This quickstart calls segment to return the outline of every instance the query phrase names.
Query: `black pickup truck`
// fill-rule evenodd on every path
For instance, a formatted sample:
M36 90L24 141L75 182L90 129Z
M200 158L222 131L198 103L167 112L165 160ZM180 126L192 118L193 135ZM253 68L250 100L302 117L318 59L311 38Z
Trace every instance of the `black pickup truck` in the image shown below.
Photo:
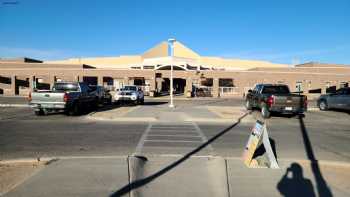
M256 108L260 108L263 118L269 118L272 112L288 114L300 114L304 113L307 109L307 97L303 95L293 94L290 91L287 85L279 84L257 84L253 90L249 90L246 99L245 107L249 110Z

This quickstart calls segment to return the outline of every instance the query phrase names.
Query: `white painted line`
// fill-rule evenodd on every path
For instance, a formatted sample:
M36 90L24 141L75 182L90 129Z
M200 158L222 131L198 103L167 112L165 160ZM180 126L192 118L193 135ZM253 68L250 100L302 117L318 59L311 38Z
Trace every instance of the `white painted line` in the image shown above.
M174 124L173 122L169 123L165 122L161 123L161 122L158 124L152 126L157 127L168 127L166 128L173 127L191 127L192 125L187 122L186 122L179 124Z
M196 123L194 122L192 122L193 125L196 129L199 135L201 136L203 143L207 142L208 140L207 138ZM213 154L214 152L214 150L212 146L211 145L210 143L208 146L207 146L210 152L210 154Z
M171 130L178 129L193 129L193 126L179 127L163 127L153 126L152 129L167 129Z
M150 122L148 126L141 137L135 150L134 156L135 155L141 154L142 150L143 147L148 134L150 131L152 127L152 125Z
M182 140L145 140L145 142L161 142L176 143L202 143L202 141L198 141Z
M164 137L190 137L197 138L201 138L201 136L186 135L170 135L156 134L150 134L147 136L152 137L152 136L159 137L157 136Z
M179 132L184 133L199 133L195 130L153 130L153 127L151 133L155 132L166 133L181 133Z
M193 129L179 129L181 128L177 129L164 129L166 128L162 129L154 129L152 126L152 131L184 131L182 132L189 131L196 131L196 130L192 128Z

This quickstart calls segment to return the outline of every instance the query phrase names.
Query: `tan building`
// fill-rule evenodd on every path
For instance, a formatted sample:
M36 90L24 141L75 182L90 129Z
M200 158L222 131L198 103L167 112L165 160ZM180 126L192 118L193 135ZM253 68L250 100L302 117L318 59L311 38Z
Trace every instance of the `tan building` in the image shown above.
M179 42L174 42L174 57L168 57L168 42L162 42L140 55L113 57L81 58L44 62L28 58L10 59L0 59L0 94L9 95L26 95L33 89L48 89L56 81L84 81L90 84L103 85L113 90L127 84L133 84L141 86L149 95L153 96L166 94L169 90L170 65L174 65L174 85L176 93L188 95L222 97L238 95L242 96L246 91L257 83L284 83L289 85L292 91L300 91L306 94L318 94L322 92L331 91L342 86L347 86L350 81L350 66L330 64L324 64L312 62L294 66L273 63L265 61L258 61L220 58L221 57L207 57L201 56Z

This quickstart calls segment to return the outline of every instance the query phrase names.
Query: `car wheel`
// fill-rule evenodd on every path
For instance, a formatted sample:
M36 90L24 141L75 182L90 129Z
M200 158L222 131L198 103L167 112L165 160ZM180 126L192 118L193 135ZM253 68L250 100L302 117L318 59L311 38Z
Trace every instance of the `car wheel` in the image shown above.
M326 101L325 100L321 100L319 104L319 108L321 111L325 111L328 110L328 105Z
M261 113L262 117L266 119L269 118L270 118L271 114L266 105L264 103L261 108Z
M249 100L246 100L245 106L247 110L251 110L252 108L251 104Z
M80 111L80 108L78 103L74 103L72 107L69 111L69 115L75 115L73 116L79 115Z
M40 116L44 115L44 111L41 109L38 111L34 111L35 115Z

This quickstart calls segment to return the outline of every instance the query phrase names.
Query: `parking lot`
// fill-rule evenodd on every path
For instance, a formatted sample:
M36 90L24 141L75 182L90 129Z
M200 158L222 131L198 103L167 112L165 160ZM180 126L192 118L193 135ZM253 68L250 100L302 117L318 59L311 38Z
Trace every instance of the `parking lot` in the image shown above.
M234 123L238 117L245 113L240 100L220 99L222 100L184 100L176 101L176 108L172 110L168 108L167 100L146 100L145 106L125 106L107 107L103 110L79 116L67 116L59 113L46 116L35 116L30 108L20 107L6 107L0 108L0 153L1 159L19 158L94 155L130 155L137 151L147 154L184 154ZM348 113L335 111L312 111L306 112L304 119L296 117L274 116L266 121L270 137L275 140L278 157L285 158L305 159L306 157L301 130L301 121L304 123L317 158L323 160L350 161L348 141L350 136L349 123L350 117ZM203 155L213 155L229 157L240 157L245 143L256 118L259 118L259 112L254 111L239 124L223 136L212 143L209 147L198 154ZM114 113L115 117L109 117L104 119L105 113ZM231 111L222 110L226 108Z

